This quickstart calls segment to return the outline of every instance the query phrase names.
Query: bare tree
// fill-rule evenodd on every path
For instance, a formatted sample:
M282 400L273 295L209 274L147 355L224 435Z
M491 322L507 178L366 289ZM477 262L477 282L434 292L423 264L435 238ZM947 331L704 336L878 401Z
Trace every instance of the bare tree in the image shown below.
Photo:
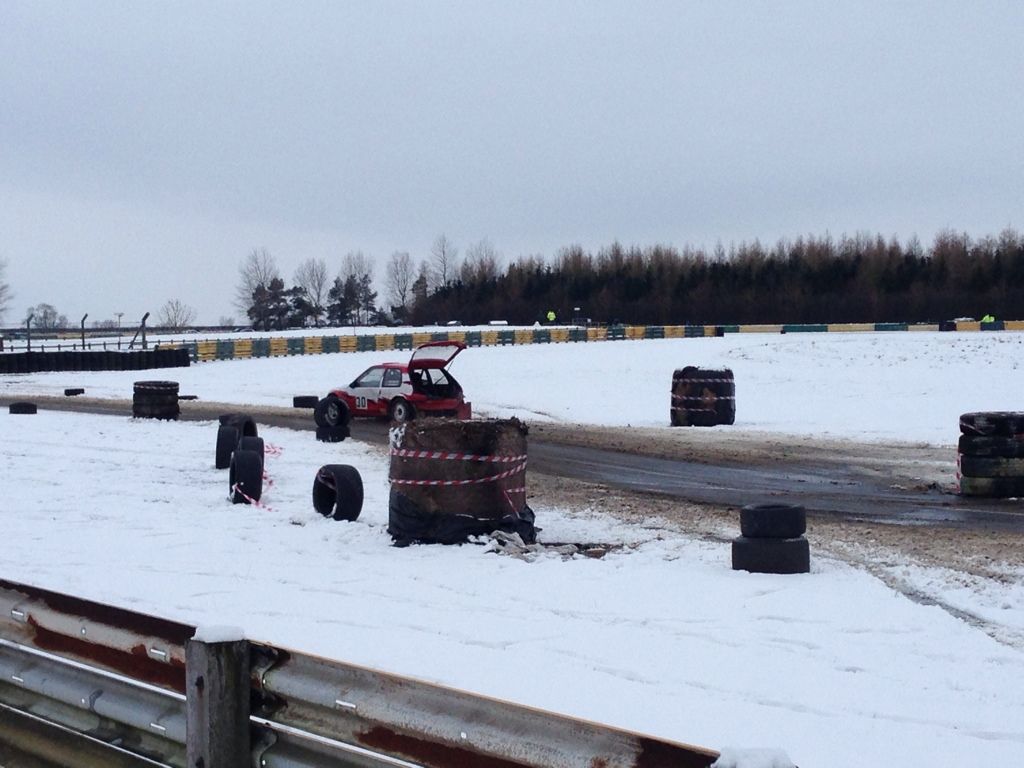
M467 249L465 258L460 268L460 276L463 282L483 282L498 278L500 256L488 239L484 238Z
M342 261L340 276L343 283L354 284L356 288L357 297L353 315L355 323L362 324L367 322L374 309L376 294L372 289L374 266L373 261L361 251L354 251L346 254Z
M193 323L196 317L196 313L195 309L177 299L173 299L167 301L159 311L157 319L157 326L178 330Z
M59 314L53 305L46 303L41 303L32 308L31 306L26 315L26 319L30 314L33 318L33 326L40 329L51 330L65 328L69 325L66 315Z
M368 274L372 279L374 268L373 260L361 251L353 251L348 253L343 257L340 274L343 280L351 277L359 280Z
M4 279L7 264L5 260L0 259L0 320L2 320L7 309L12 295L9 286Z
M328 295L332 282L329 277L327 265L324 259L309 258L297 268L294 278L296 286L302 290L309 305L309 313L318 327L321 323L321 319L325 313Z
M267 287L274 278L281 279L275 259L266 248L253 248L239 267L239 283L236 289L235 305L246 317L253 302L253 294L259 286Z
M457 250L443 232L435 240L431 249L431 263L435 285L435 287L443 287L449 284L454 278L457 271Z
M403 312L407 306L411 287L414 277L414 272L412 260L408 252L402 251L395 251L391 256L387 265L386 283L387 297L390 306L394 308L400 308Z
M234 326L234 318L230 316L220 316L218 320L218 325L222 327Z

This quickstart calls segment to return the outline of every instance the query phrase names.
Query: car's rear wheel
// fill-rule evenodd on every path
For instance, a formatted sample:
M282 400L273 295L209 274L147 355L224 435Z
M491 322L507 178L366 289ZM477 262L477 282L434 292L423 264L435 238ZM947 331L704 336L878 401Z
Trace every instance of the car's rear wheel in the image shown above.
M392 421L402 423L414 420L416 415L415 407L403 398L397 398L391 402L389 409L389 416Z

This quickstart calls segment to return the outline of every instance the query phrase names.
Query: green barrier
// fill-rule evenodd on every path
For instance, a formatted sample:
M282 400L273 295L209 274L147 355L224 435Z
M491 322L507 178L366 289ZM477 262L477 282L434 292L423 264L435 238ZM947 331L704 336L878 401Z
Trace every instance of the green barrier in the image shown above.
M828 328L827 324L784 324L782 327L782 333L799 333L822 332L828 332Z
M727 325L717 326L717 328L721 328L723 334L730 333L739 333L740 326L737 324L733 325Z
M569 341L576 342L586 342L588 339L587 329L583 328L573 328L569 330Z
M874 326L874 330L879 332L898 331L908 331L908 323L876 323Z
M482 335L480 331L467 331L465 335L465 344L470 347L479 347L482 343Z
M336 336L324 336L322 339L322 353L337 353L340 351L339 338Z
M684 327L684 337L689 338L703 337L705 333L703 325L695 326L688 325Z
M255 358L260 357L268 357L270 352L270 342L268 338L256 338L252 340L252 349L251 356Z
M512 330L503 330L498 332L498 345L513 345L515 342L515 332Z
M665 331L664 326L645 326L644 335L644 339L665 339Z
M357 344L356 349L361 352L366 351L376 351L376 337L372 335L356 335Z
M447 332L432 332L431 335L431 341L438 342L446 342L450 339Z
M535 329L533 332L533 336L532 343L537 344L550 343L551 339L550 330L546 329Z
M187 351L189 357L192 362L198 362L198 344L194 342L188 342L183 345Z
M216 359L221 360L229 360L234 358L234 340L218 340L217 343Z
M394 337L394 343L393 345L395 349L411 349L413 345L413 338L412 334L396 334Z
M305 339L301 337L288 337L286 343L288 355L301 355L305 354Z
M621 325L613 325L608 327L607 340L620 340L625 339L626 335L625 326Z

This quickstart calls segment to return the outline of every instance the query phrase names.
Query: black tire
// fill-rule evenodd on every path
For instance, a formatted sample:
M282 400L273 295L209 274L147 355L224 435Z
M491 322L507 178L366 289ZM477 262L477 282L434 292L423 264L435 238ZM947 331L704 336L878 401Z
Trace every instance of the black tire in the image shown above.
M260 457L261 466L265 465L265 447L263 438L257 437L240 437L236 450L247 451L253 451Z
M298 408L315 408L320 400L315 396L293 396L293 407Z
M27 402L14 402L9 405L9 414L23 415L36 414L37 412L37 406L35 403Z
M360 474L354 467L347 465L324 465L318 471L313 482L312 497L315 510L322 515L331 517L335 520L355 521L360 514L364 497L363 486Z
M1024 498L1024 477L996 477L990 478L968 477L960 477L959 484L959 491L962 496L993 498Z
M415 420L417 415L415 406L405 399L400 397L395 399L389 404L388 415L390 420L399 423L406 423Z
M258 437L258 429L256 424L252 417L244 413L235 413L233 414L225 414L220 417L220 424L225 425L233 426L239 431L239 439L242 437Z
M959 460L959 471L962 476L976 478L1019 478L1024 479L1024 458L982 457L960 455Z
M960 428L962 433L968 435L997 436L1012 437L1018 435L1024 435L1024 412L976 412L960 415Z
M342 427L318 427L316 430L316 439L321 442L332 443L340 442L349 437L350 431L347 425Z
M248 504L260 500L262 493L263 472L262 463L258 455L253 451L235 450L232 456L229 471L229 491L232 503L237 504Z
M348 425L351 417L350 411L346 403L332 394L318 401L314 409L314 419L317 427L343 427Z
M751 504L740 509L740 518L741 536L749 538L765 538L790 539L802 536L806 531L806 513L803 506L792 504Z
M193 394L183 395L178 395L179 402L183 400L186 401L193 401L198 399L198 396Z
M742 570L755 573L785 574L808 573L810 560L808 540L802 537L784 539L764 538L750 538L741 536L734 539L732 543L732 570Z
M76 396L84 394L85 392L84 388L67 388L63 391L65 396Z
M134 392L165 393L173 393L177 395L179 388L179 383L170 381L139 381L134 383Z
M215 467L218 469L225 469L230 467L232 453L234 452L239 442L239 433L237 428L228 424L219 427L217 436L215 456Z
M1024 458L1024 438L1002 437L967 435L961 435L958 442L958 452L965 456L1016 458Z
M670 408L670 425L674 427L681 426L686 426L684 420L680 417L680 413L679 409L675 408Z

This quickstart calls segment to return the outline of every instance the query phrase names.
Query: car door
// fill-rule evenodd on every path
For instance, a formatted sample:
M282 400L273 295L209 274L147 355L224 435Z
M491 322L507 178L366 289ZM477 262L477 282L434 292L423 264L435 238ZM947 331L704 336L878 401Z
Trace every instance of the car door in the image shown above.
M353 400L354 415L367 416L378 415L383 412L381 404L381 386L385 370L385 366L375 366L368 369L355 380L349 387L349 392Z

